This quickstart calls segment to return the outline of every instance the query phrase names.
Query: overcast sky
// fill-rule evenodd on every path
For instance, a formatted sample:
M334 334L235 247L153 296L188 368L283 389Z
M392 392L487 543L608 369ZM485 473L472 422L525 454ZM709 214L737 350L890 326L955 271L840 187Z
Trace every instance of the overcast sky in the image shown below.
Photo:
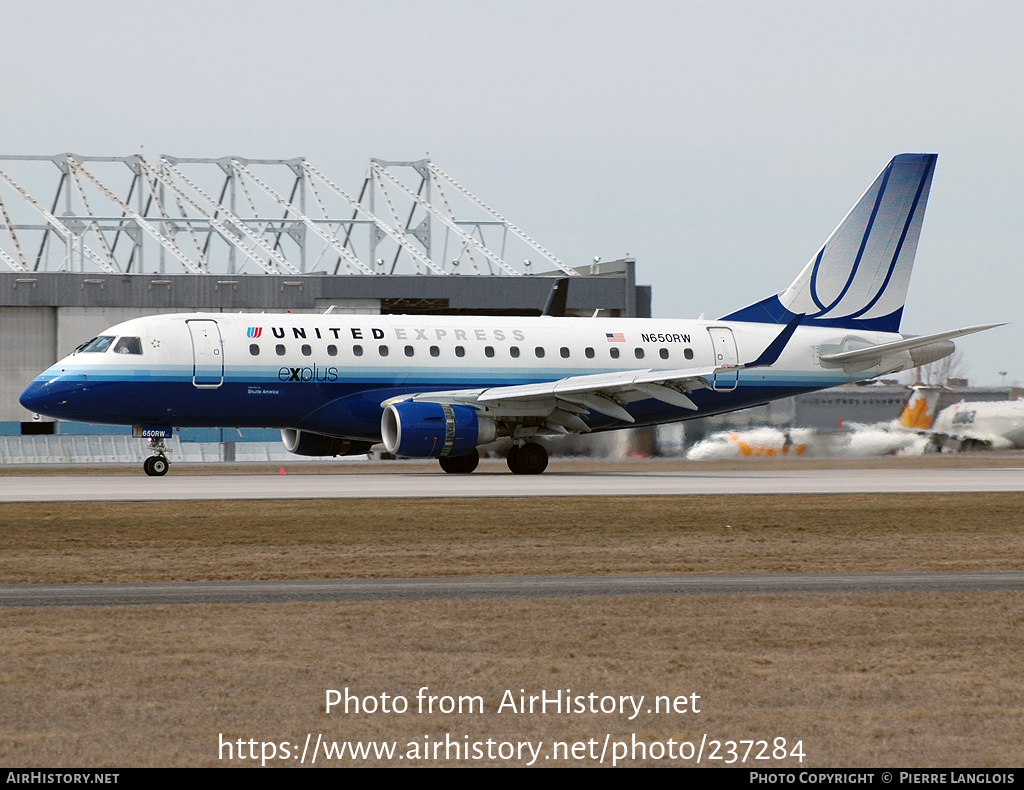
M358 187L368 158L432 159L569 264L635 255L639 282L652 284L656 317L718 316L785 288L892 156L901 152L938 152L939 158L902 329L919 334L976 323L1011 321L1013 325L960 341L974 383L1024 381L1022 133L1024 129L1024 2L633 2L338 0L220 0L7 3L0 26L1 154L128 155L140 151L186 156L306 157L346 188Z

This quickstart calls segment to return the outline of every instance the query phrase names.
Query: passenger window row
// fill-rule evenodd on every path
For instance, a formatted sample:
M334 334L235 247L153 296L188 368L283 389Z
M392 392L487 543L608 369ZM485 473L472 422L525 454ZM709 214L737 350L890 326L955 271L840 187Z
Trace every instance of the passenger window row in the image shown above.
M332 358L338 355L338 347L332 343L326 346L326 354ZM376 349L380 357L387 357L390 353L390 346L382 344ZM428 354L434 358L441 357L441 348L436 345L430 345ZM456 357L461 358L466 356L466 347L457 344L453 349ZM362 344L353 344L352 349L353 356L360 357L365 353ZM535 357L539 359L546 358L546 348L538 345L534 350ZM260 344L252 343L249 347L250 356L259 356L261 352ZM287 352L286 344L275 344L275 352L277 356L285 356ZM405 357L414 357L417 349L411 345L405 345L403 349ZM620 348L612 345L609 349L609 358L620 359ZM497 355L495 348L489 345L484 347L484 353L487 358L493 358ZM509 346L509 354L511 358L519 358L521 353L519 346ZM299 348L303 356L312 356L313 350L309 344L304 344ZM645 349L636 346L633 350L636 359L641 360L645 358ZM593 347L585 347L584 356L588 359L594 359L597 353ZM560 358L571 359L571 350L564 346L559 349ZM670 350L662 346L659 350L659 357L664 360L670 359ZM694 356L692 348L684 347L682 356L687 360L692 360Z

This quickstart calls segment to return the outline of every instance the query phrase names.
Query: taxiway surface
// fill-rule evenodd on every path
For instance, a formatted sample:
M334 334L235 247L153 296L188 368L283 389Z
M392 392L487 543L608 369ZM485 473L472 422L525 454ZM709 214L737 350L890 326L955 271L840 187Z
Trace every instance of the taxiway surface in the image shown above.
M0 606L94 606L163 604L333 602L492 598L715 594L844 593L1024 591L1024 572L974 573L795 574L532 577L413 579L357 579L124 583L0 585Z
M139 476L68 476L59 474L0 478L0 502L122 501L391 498L704 495L709 494L846 494L869 493L1024 492L1024 470L1015 468L913 469L811 469L723 471L551 472L536 476L513 475L496 469L463 476L440 473L412 473L312 475L271 473L255 475L191 475L182 471L159 478Z

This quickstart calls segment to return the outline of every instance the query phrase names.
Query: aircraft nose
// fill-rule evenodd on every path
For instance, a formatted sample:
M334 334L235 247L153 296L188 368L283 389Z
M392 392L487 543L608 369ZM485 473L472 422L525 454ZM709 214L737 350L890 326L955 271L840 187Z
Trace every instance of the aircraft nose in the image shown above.
M48 389L45 381L37 379L28 386L21 395L19 399L20 404L26 409L31 412L41 414L45 412L47 404L53 399L52 394Z
M20 396L19 401L24 408L31 412L51 417L60 418L66 412L69 400L74 394L77 387L75 382L69 381L57 374L51 375L44 373L29 385Z

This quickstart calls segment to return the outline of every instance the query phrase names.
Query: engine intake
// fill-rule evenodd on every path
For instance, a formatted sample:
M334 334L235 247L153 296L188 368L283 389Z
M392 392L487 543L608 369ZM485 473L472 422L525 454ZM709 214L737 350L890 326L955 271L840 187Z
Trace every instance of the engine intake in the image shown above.
M494 441L497 433L497 426L492 420L480 417L477 409L463 405L406 401L388 405L382 416L381 431L386 451L397 456L433 458L465 455L478 446Z

